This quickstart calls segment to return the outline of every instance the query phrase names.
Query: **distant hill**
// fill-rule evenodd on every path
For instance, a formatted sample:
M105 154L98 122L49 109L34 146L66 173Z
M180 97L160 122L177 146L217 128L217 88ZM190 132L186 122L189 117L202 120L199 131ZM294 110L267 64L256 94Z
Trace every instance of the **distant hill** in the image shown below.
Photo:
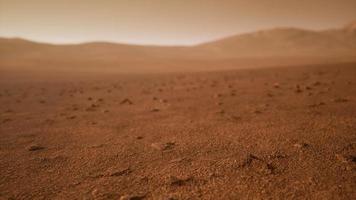
M355 21L351 23L346 26L345 26L344 30L348 31L349 32L354 32L355 34L356 30L356 21Z
M356 33L354 27L350 26L342 29L321 31L313 31L291 28L281 28L234 36L200 45L198 46L204 49L208 49L213 52L223 57L293 57L306 57L304 56L316 57L333 56L331 57L348 56L356 56Z
M155 67L164 68L180 67L184 66L187 68L198 66L202 69L206 65L215 65L217 69L220 62L230 66L252 64L254 60L273 60L275 61L267 64L278 64L280 59L284 63L288 64L288 59L291 63L297 61L304 60L303 63L308 63L308 59L319 62L329 61L331 59L356 60L356 21L342 28L322 31L314 31L291 28L279 28L238 35L229 37L223 39L189 47L179 46L174 47L160 46L147 46L99 42L71 45L55 45L33 42L17 38L13 39L4 38L0 38L0 69L7 68L21 68L25 67L33 69L39 68L43 69L48 68L65 68L69 69L80 68L103 68L108 67L113 68L117 68L123 71L134 68L140 71L140 68L148 70ZM265 61L259 63L265 63Z

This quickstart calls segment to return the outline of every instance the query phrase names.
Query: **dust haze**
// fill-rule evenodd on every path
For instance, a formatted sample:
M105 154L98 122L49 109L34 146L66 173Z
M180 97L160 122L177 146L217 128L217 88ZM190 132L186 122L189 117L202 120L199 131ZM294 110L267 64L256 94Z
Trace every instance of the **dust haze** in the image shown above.
M169 45L158 42L149 45L138 41L119 43L105 37L97 41L57 44L45 42L48 38L41 40L31 40L32 30L27 26L28 32L19 31L21 26L10 26L3 21L27 6L0 0L1 10L8 8L0 21L0 29L7 28L0 40L0 199L119 199L123 200L156 199L356 199L356 21L345 21L342 25L331 27L311 27L277 26L251 31L197 41L187 45L196 35L187 38L177 32L179 44ZM144 13L152 8L147 5L137 3L138 8ZM270 8L276 16L282 16L278 9L271 4ZM47 8L45 2L33 1L34 5L42 5L41 9ZM172 3L173 8L189 5ZM122 30L132 33L138 30L127 28ZM95 4L99 13L102 4ZM73 33L69 27L64 33ZM30 37L19 38L20 33ZM339 16L348 16L346 11Z

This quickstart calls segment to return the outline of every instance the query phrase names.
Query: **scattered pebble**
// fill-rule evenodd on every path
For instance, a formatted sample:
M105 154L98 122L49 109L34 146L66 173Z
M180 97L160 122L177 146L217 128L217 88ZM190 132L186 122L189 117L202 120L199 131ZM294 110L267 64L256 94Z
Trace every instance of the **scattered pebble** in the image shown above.
M350 101L348 99L344 98L337 98L333 100L334 102L339 103L344 103Z
M215 93L214 98L221 98L223 95L219 93L217 94L216 95Z
M84 110L89 111L95 111L97 107L98 109L99 105L97 104L92 104L87 108Z
M151 147L157 150L163 151L171 149L175 146L175 143L173 142L169 142L165 143L153 143L152 142Z
M106 174L107 174L107 176L115 177L116 176L121 176L126 175L131 173L133 171L129 168L124 168L120 169L109 169Z
M321 82L317 81L313 83L314 86L318 86L321 85Z
M221 110L217 111L217 114L225 114L225 111L224 110Z
M184 177L180 178L175 176L169 176L168 181L168 183L172 186L182 186L186 184L188 182L192 181L193 179L193 178L189 176L190 177Z
M13 113L14 111L10 109L8 109L3 112L7 113Z
M72 116L67 117L67 119L75 119L77 117L74 115Z
M239 116L233 116L235 115L231 116L231 119L235 121L240 121L242 118Z
M122 104L132 105L134 103L129 99L127 98L123 100L119 103Z
M257 114L261 114L263 112L259 110L254 110L254 113Z
M297 143L293 145L295 147L300 149L309 147L310 145L306 143Z
M105 146L104 144L98 144L90 146L90 148L101 148Z
M299 85L296 85L295 93L296 91L296 93L300 93L303 92L303 91Z
M178 159L174 159L169 162L171 163L177 163L181 162L185 160L185 158L176 158Z
M155 108L150 111L152 112L159 112L160 110L156 108Z
M56 123L55 122L55 120L51 119L47 119L43 122L50 124Z
M141 200L145 199L146 195L124 195L120 197L120 200Z
M327 105L323 102L318 102L320 103L310 104L309 107L317 107Z
M28 147L27 150L30 151L35 151L42 150L45 148L42 146L36 145L32 145Z
M246 167L250 165L252 165L250 164L254 161L252 160L259 160L261 159L256 156L252 154L248 154L242 163L239 164L238 167Z
M350 155L346 156L341 154L336 154L336 158L340 161L344 163L356 163L356 156Z
M8 118L5 119L4 120L3 118L2 123L6 123L12 121L12 119Z

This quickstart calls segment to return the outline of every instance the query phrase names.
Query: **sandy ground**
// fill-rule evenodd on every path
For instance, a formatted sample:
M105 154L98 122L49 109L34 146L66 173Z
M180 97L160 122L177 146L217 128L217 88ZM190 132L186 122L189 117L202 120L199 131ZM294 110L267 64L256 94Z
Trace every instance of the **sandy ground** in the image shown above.
M83 76L11 74L1 73L0 85L0 199L294 199L356 199L356 64L341 64L339 65L258 69L212 72L135 75L94 75Z

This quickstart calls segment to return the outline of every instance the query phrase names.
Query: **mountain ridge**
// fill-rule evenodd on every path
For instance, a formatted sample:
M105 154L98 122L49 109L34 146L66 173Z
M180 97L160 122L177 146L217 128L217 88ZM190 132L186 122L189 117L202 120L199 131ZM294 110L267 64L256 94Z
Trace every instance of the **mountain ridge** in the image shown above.
M143 66L147 67L155 65L166 65L167 67L181 65L193 66L202 63L206 64L209 61L217 61L221 60L227 63L227 60L245 59L258 59L273 58L273 60L292 58L291 60L313 58L324 60L331 58L347 58L352 60L356 60L356 33L354 30L356 23L352 23L342 28L317 31L295 28L277 28L236 35L192 46L133 45L129 44L105 42L92 42L76 44L64 44L58 45L39 42L33 42L25 39L17 38L0 38L0 68L9 67L23 67L27 66L35 68L40 67L45 68L50 66L63 67L76 67L93 66L97 67L106 66L114 67L119 66L128 68L132 66Z

